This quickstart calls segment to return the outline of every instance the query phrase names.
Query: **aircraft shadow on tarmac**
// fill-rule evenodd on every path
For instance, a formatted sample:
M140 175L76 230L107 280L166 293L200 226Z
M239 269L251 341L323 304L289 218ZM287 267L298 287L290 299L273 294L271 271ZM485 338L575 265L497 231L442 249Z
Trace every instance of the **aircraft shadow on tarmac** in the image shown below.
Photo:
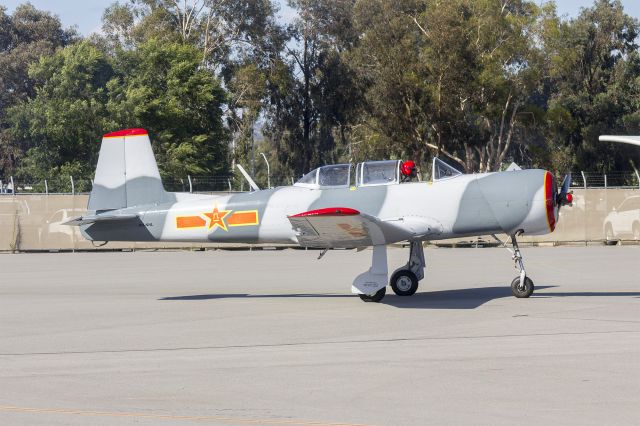
M381 303L387 305L405 309L474 309L492 300L503 298L512 297L511 289L506 286L497 286L493 287L483 287L421 292L409 297L400 297L393 294L388 294ZM251 294L240 293L236 294L206 294L165 297L158 300L165 301L188 301L221 299L252 298L258 299L265 298L353 298L358 296L346 294ZM557 288L557 286L536 286L536 292L530 297L535 298L575 297L640 297L640 292L544 292L545 289Z

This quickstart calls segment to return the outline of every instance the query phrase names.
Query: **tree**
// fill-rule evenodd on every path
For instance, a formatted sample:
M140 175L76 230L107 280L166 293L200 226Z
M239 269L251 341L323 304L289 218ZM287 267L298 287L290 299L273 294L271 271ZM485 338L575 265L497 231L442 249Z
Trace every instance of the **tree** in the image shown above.
M275 20L276 5L268 0L194 0L182 2L171 0L134 0L127 4L115 4L106 10L103 18L105 35L111 50L115 51L119 49L132 50L151 39L172 43L180 43L197 48L201 53L201 60L204 67L223 81L228 95L225 107L225 121L232 133L232 161L248 161L247 148L251 143L252 130L261 114L267 97L266 89L268 80L279 61L279 53L285 40L283 32Z
M358 111L358 106L361 102L361 95L355 82L356 76L346 64L343 55L356 38L350 21L354 1L317 2L309 0L290 1L290 5L297 9L299 17L289 29L291 41L284 46L283 63L277 67L271 88L271 102L268 115L269 121L266 130L267 136L276 148L280 163L297 175L308 171L315 166L344 159L342 152L347 144L347 129Z
M597 0L592 8L584 9L577 18L566 22L557 21L547 29L543 38L548 59L549 78L553 88L549 103L547 135L549 150L556 154L551 158L555 163L576 167L582 170L598 170L603 172L628 168L628 158L639 159L637 152L623 146L599 143L597 139L600 134L617 133L637 134L640 130L637 119L640 94L637 39L640 29L638 21L625 14L620 1Z
M107 105L108 101L107 85L114 75L114 70L108 58L89 43L84 42L60 50L52 56L42 58L30 71L29 75L34 83L35 96L9 109L9 122L12 126L10 134L13 142L26 148L26 154L17 171L19 176L33 178L40 181L45 179L67 181L70 174L85 181L78 189L89 189L94 166L97 161L98 143L101 134L112 125L108 117Z
M367 110L370 116L364 123L372 134L368 137L386 148L389 155L414 155L423 162L430 152L447 157L469 172L497 170L509 156L513 144L522 141L522 128L527 126L527 120L521 113L529 109L530 97L535 91L538 78L535 32L540 15L538 7L530 1L512 1L506 2L459 0L418 0L398 3L387 0L360 2L356 8L356 25L363 35L354 55L353 65L367 80Z
M118 78L108 84L109 94L108 108L114 122L119 123L119 127L144 127L148 129L156 142L158 162L163 176L179 178L188 174L197 175L225 174L228 169L228 136L222 121L222 106L226 101L226 94L219 81L212 73L200 66L201 60L200 51L194 47L179 43L168 44L152 39L133 51L123 51L116 57Z
M13 143L8 132L7 111L13 106L22 102L35 95L34 82L28 75L28 68L38 61L40 57L50 55L59 48L68 45L78 39L74 30L68 29L63 29L59 19L46 12L35 9L31 4L25 4L17 7L12 15L7 15L5 6L0 6L0 175L14 173L17 165L24 152L25 146Z
M87 41L62 49L52 56L43 58L29 73L35 82L36 96L10 109L11 135L15 141L29 148L19 168L20 174L41 180L58 176L66 180L69 173L85 184L77 189L88 189L96 161L101 135L109 131L129 127L145 127L151 133L161 173L167 178L182 178L189 174L218 174L227 171L227 131L223 128L221 107L225 100L225 94L217 78L200 66L201 58L199 50L183 44L157 42L152 40L133 51L120 51L114 58Z

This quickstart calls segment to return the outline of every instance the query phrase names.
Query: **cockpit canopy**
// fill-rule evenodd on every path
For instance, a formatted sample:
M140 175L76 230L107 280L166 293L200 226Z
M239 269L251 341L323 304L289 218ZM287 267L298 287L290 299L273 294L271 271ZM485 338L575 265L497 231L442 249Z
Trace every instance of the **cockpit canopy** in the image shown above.
M317 168L306 174L299 180L295 184L295 186L299 186L315 188L335 188L346 187L350 186L351 164L338 164L336 165L328 165Z
M351 164L345 164L327 165L317 168L306 174L296 182L294 186L313 188L343 188L352 185L359 187L389 185L407 181L415 176L415 164L411 161L404 162L401 160L385 160L381 161L368 161L356 164L355 171ZM433 163L433 181L451 178L459 175L462 173L435 157ZM403 170L403 163L408 167Z
M432 179L434 182L439 180L451 178L455 177L463 173L449 165L437 157L434 156L432 166Z
M326 165L313 170L305 175L293 185L312 188L334 188L349 187L354 180L356 186L370 186L394 184L399 182L401 160L388 160L386 161L370 161L357 164L355 170L355 174L351 164Z
M359 163L356 167L356 186L369 186L386 185L399 183L400 165L401 167L402 161L400 160L386 160L382 161L370 161Z

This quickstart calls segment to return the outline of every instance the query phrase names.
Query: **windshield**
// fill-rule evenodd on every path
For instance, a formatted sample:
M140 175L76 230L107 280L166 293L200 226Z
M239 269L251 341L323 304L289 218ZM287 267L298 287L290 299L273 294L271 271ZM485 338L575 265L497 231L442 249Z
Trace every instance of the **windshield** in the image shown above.
M434 156L432 169L433 171L433 175L432 177L433 181L454 177L462 174L461 172L449 165L444 162L440 159Z
M313 185L317 183L316 179L317 177L317 173L318 169L315 169L310 172L306 174L296 182L296 184Z

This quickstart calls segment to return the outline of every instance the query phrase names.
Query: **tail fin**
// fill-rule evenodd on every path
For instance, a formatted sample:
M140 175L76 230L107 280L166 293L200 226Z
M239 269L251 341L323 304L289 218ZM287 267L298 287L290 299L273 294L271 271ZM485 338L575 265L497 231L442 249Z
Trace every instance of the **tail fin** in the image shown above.
M166 196L151 146L147 131L143 129L136 128L109 133L103 136L93 185L88 204L88 210L104 210L119 209L139 205L163 202Z

